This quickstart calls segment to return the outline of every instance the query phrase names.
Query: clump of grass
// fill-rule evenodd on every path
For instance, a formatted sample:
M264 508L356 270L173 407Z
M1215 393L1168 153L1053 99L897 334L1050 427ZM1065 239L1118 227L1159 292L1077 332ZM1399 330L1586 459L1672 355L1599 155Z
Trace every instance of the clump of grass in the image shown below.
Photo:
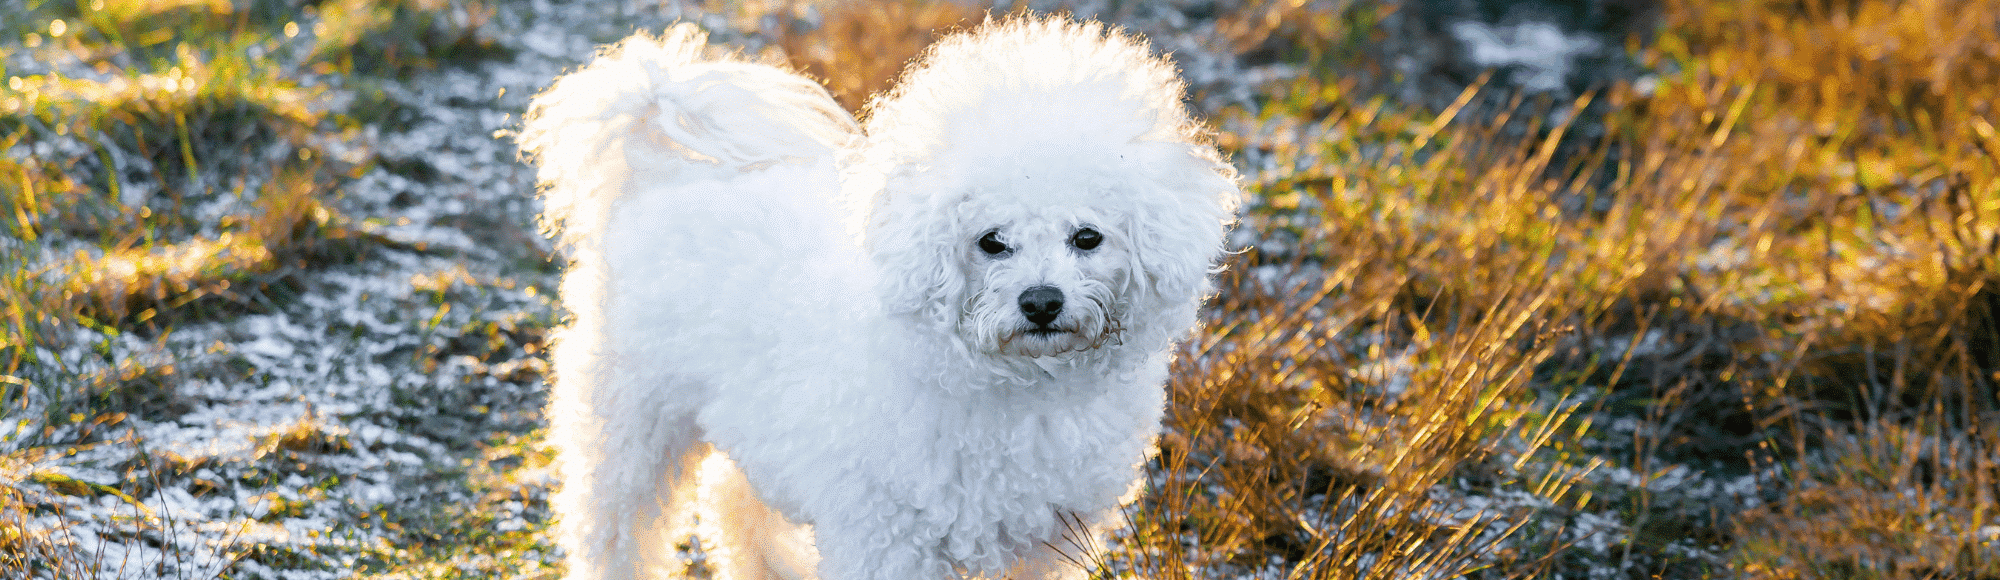
M261 310L266 306L256 301L261 288L272 283L279 269L301 261L324 236L314 230L328 226L331 215L318 201L321 191L308 175L281 174L252 201L250 211L224 221L234 226L211 237L201 235L179 243L109 248L102 256L81 256L64 266L64 284L57 289L80 315L125 326L161 327L152 319L162 312L172 312L176 321L184 321L207 309L189 306L205 299L235 309Z
M181 533L184 527L217 528L216 523L178 521L173 514L151 509L140 498L159 490L145 487L146 482L159 483L162 467L143 460L129 467L128 479L141 485L107 485L74 477L57 470L35 467L47 450L31 449L0 457L0 466L10 467L0 485L0 547L0 572L11 578L97 578L106 577L219 578L241 553L230 536L218 544L191 542ZM50 520L67 521L70 511L85 507L110 508L118 513L112 517L119 525L114 528L80 529L49 525ZM155 558L140 556L130 546L137 544L157 549ZM108 444L145 446L128 434Z
M1172 385L1173 403L1153 490L1134 519L1141 545L1128 557L1143 577L1203 577L1226 570L1275 572L1289 577L1326 578L1397 576L1455 577L1493 566L1519 576L1541 569L1567 538L1549 533L1582 498L1574 489L1588 467L1529 463L1553 434L1572 436L1569 406L1536 408L1522 400L1536 361L1551 352L1547 344L1495 350L1494 342L1531 344L1534 335L1550 332L1534 305L1546 295L1519 295L1494 312L1419 312L1396 300L1397 280L1371 288L1261 288L1228 298L1221 307L1262 316L1255 321L1228 316L1233 325L1191 355ZM1344 306L1375 307L1355 320L1324 320L1321 312ZM1517 492L1514 501L1488 503L1467 497L1489 487ZM1323 293L1316 302L1292 300L1298 290ZM1458 332L1431 334L1432 326L1467 326ZM1478 490L1453 485L1464 477L1480 481ZM1379 341L1365 348L1341 348L1370 337Z
M505 50L495 40L488 23L496 11L486 0L333 0L308 9L320 18L313 31L318 40L310 59L334 70L388 77L406 77L413 72L433 68L444 62L487 59L505 56Z
M1292 63L1315 69L1331 66L1352 64L1370 35L1370 27L1379 23L1381 10L1391 7L1380 3L1345 0L1253 0L1216 14L1215 28L1218 36L1229 42L1229 48L1248 63L1259 64L1274 62Z
M21 490L23 481L33 470L26 458L10 454L0 457L0 479L0 499L0 570L25 570L37 563L48 562L60 562L62 551L57 542L51 539L49 533L31 524L37 506Z
M1747 578L1949 578L1988 577L2000 571L2000 526L1996 526L1997 484L1995 465L2000 463L2000 441L1990 432L1942 429L1934 422L1873 423L1840 432L1819 450L1819 457L1800 466L1782 504L1745 513L1735 525L1741 534L1738 563Z

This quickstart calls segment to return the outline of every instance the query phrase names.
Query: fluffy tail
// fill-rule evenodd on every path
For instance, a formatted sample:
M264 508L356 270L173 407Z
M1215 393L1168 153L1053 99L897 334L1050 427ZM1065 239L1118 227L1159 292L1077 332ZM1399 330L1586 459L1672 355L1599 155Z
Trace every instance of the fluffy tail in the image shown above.
M537 165L545 207L542 221L570 262L560 293L572 319L555 337L550 439L560 452L563 486L553 500L562 517L561 534L573 579L632 578L670 568L680 503L692 499L690 471L708 451L693 418L703 402L745 378L725 375L799 364L787 345L820 342L831 322L826 299L865 281L859 244L847 230L849 210L839 200L834 156L857 132L856 122L815 82L782 69L711 54L704 35L691 25L680 25L659 38L636 36L602 52L592 64L560 79L531 103L518 141L525 157ZM827 324L795 324L799 317Z
M706 46L706 33L684 22L657 38L639 35L603 49L591 65L562 77L532 101L517 141L524 155L537 166L545 205L543 226L572 246L603 230L604 211L636 182L685 182L720 177L777 163L827 158L859 132L855 121L815 81L771 66L747 62L732 54L719 54Z

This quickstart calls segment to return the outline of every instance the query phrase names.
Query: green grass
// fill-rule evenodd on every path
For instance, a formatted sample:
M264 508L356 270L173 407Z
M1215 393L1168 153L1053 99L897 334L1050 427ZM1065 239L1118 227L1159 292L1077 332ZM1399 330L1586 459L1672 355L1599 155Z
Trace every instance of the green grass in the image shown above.
M1669 0L1654 44L1632 50L1648 78L1569 102L1485 108L1497 89L1473 87L1444 111L1392 100L1397 80L1362 62L1390 5L1221 4L1213 40L1218 49L1295 66L1306 74L1260 87L1252 103L1212 112L1219 144L1251 171L1244 227L1259 243L1229 261L1204 330L1176 358L1166 433L1128 527L1093 556L1106 577L1201 578L1258 571L1272 577L1982 578L2000 576L2000 287L2000 37L2000 4L1987 0L1703 3ZM448 197L457 185L428 158L374 151L380 137L419 125L426 111L409 89L521 55L509 3L378 0L159 3L105 0L0 6L0 52L29 55L36 71L0 71L0 150L0 183L0 393L0 577L277 577L318 572L393 577L556 577L546 506L549 457L538 432L542 341L560 318L547 294L554 276L522 210L446 212L411 222L404 208L449 200L356 197L397 178ZM816 29L786 19L767 49L826 79L851 106L893 74L881 54L912 54L964 11L907 3L829 11ZM245 417L227 441L148 440L232 405ZM747 31L780 5L706 5ZM1583 119L1601 143L1542 114L1556 107L1609 113ZM366 383L380 390L304 398L297 392ZM215 385L245 385L250 401L214 401ZM525 94L502 94L468 106L519 107ZM472 243L412 234L426 227L467 233ZM256 337L303 335L279 348Z

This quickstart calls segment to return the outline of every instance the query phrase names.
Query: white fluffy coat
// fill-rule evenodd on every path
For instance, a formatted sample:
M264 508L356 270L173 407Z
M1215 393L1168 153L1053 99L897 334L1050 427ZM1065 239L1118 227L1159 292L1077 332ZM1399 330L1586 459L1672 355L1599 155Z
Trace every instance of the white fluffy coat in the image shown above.
M554 340L550 438L559 453L562 486L554 499L571 579L667 577L698 502L706 549L721 578L816 577L831 580L1078 576L1075 532L1094 533L1133 488L1159 428L1170 347L1190 331L1240 194L1235 178L1182 108L1182 87L1170 64L1132 37L1054 18L1014 18L938 41L860 126L809 78L714 51L691 25L626 40L534 98L519 140L542 180L546 220L570 263L560 292L572 318ZM1031 323L1023 301L1038 287L1063 296L1060 317Z

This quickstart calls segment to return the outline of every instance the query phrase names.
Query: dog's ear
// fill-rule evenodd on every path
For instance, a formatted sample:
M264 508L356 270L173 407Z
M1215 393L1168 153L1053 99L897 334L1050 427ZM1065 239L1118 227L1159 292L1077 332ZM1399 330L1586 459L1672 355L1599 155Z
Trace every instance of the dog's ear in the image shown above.
M1130 192L1133 202L1125 231L1132 249L1133 281L1140 286L1141 308L1162 309L1192 308L1211 290L1209 278L1224 250L1224 234L1233 222L1242 195L1233 168L1219 159L1213 149L1204 144L1180 142L1154 142L1134 145L1123 157L1134 179L1125 183L1139 190Z
M872 186L881 190L875 194L867 219L866 236L868 247L879 273L879 288L884 308L891 314L911 317L949 335L956 324L966 301L968 247L975 241L963 238L955 204L943 202L937 191L941 186L920 172L905 170L891 174Z

